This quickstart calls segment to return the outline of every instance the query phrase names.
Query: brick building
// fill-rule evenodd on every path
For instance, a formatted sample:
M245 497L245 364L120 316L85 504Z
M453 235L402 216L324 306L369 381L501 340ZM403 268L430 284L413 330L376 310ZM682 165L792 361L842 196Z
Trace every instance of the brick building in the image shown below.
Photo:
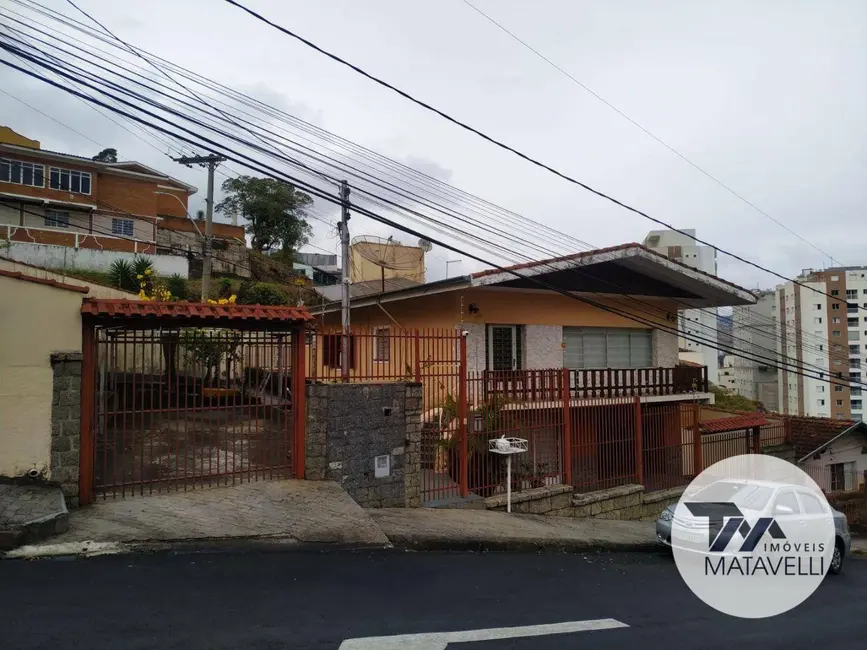
M194 187L138 162L102 162L79 156L42 149L38 141L26 138L5 127L0 127L0 236L12 244L42 245L132 253L156 254L158 226L162 216L187 219L188 198L198 190Z

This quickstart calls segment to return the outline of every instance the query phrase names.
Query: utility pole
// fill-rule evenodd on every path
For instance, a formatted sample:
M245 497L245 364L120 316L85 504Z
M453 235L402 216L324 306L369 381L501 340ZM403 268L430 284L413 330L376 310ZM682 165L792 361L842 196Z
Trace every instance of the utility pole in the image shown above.
M341 299L342 307L341 311L342 319L341 356L341 373L344 381L349 379L351 346L350 341L350 243L348 223L350 218L349 209L349 201L350 189L346 180L340 182L341 212L341 220L339 226L341 245L341 268L342 290Z
M224 156L215 154L204 156L196 156L176 158L176 162L190 166L196 164L207 167L208 173L205 232L203 246L203 268L202 279L201 302L206 303L209 297L212 262L212 243L214 196L214 174L219 163L228 159Z

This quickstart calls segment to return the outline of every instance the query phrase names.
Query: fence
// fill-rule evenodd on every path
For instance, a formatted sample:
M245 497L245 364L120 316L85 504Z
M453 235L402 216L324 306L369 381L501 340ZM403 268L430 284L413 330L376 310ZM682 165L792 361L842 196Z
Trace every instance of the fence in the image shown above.
M192 488L201 485L232 484L254 480L291 477L297 468L293 466L295 420L293 375L293 335L292 331L253 331L224 328L169 327L156 329L95 326L92 336L93 414L92 487L103 498ZM303 367L298 381L303 391Z
M556 369L467 372L465 339L458 330L404 330L393 326L370 329L355 329L350 336L348 369L342 369L343 336L335 330L312 333L307 343L308 375L314 381L419 381L423 386L421 462L423 500L430 505L473 496L486 497L505 490L506 473L504 457L488 452L488 440L502 436L528 439L528 452L513 459L512 490L567 483L584 492L640 482L652 490L683 485L714 460L756 449L774 436L763 433L759 442L745 431L703 437L697 427L696 405L658 399L707 391L706 368Z

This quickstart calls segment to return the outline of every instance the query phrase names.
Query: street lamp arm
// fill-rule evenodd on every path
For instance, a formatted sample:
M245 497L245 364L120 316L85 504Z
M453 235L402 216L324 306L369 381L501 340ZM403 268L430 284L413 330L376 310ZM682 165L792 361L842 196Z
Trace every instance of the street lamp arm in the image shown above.
M186 206L177 195L171 193L159 191L155 191L154 193L160 195L169 196L175 199L179 203L186 214L187 218L192 222L195 229L197 233L201 238L203 235L197 224L195 220L189 213Z

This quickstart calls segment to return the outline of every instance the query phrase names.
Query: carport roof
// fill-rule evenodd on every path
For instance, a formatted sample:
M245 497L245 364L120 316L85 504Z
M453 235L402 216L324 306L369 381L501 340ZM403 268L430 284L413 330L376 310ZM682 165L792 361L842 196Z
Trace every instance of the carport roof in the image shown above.
M147 301L120 299L105 299L85 298L80 313L107 319L151 321L182 321L184 325L197 321L230 322L234 323L248 321L288 322L309 321L313 319L310 313L304 307L252 305L227 305L196 303Z

